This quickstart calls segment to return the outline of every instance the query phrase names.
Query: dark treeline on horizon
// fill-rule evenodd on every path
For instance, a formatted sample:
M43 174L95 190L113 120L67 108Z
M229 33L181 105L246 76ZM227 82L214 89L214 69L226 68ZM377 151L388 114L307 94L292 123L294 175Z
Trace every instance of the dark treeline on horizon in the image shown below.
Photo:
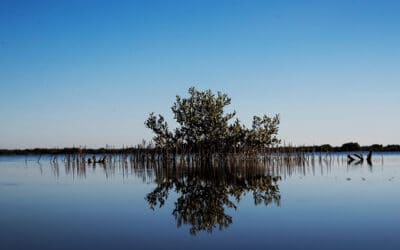
M161 148L147 147L148 148L137 146L139 147L117 148L81 148L77 147L65 148L43 148L21 149L0 149L0 155L36 155L47 154L51 155L64 154L76 154L80 153L91 154L113 154L136 153L147 153L162 152ZM357 143L353 142L349 142L339 146L333 146L329 144L306 146L278 146L273 148L274 150L285 151L316 152L347 152L362 151L385 152L400 152L400 144L390 144L385 146L381 144L377 144L361 146Z
M314 152L354 152L361 151L384 152L400 152L400 145L385 145L375 144L368 146L361 146L356 142L349 142L339 146L332 146L328 144L308 146L300 146L282 145L278 135L280 120L279 113L271 117L265 114L260 116L254 115L251 127L246 126L236 117L236 111L226 113L225 107L231 104L231 98L226 94L220 92L214 93L210 90L199 91L192 86L188 91L188 97L182 97L178 95L171 109L178 125L175 129L171 129L163 116L150 113L148 119L143 123L155 134L150 143L143 142L135 147L111 148L110 147L94 149L83 147L61 148L8 149L0 149L0 155L36 155L47 154L54 155L63 154L67 155L72 154L146 154L170 156L174 159L176 155L197 154L205 159L210 158L214 155L223 156L229 154L239 154L256 156L260 153L264 154L273 153L298 153L302 155Z
M389 144L385 146L381 144L376 144L360 146L359 143L354 142L350 142L344 144L340 146L332 146L329 144L318 145L308 146L301 146L293 147L296 149L309 152L340 152L359 151L363 151L384 152L400 152L400 145L398 144Z

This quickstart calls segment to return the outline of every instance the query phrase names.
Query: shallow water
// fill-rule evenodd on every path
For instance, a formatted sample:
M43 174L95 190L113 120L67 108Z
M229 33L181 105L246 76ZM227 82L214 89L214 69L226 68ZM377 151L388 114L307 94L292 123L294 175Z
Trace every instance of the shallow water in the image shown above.
M347 165L340 156L335 156L333 161L300 167L285 167L224 170L197 170L150 168L133 168L120 165L112 167L88 166L83 169L69 168L59 159L58 166L50 163L50 158L43 157L38 164L37 157L0 157L0 249L219 249L400 249L400 155L395 154L374 155L373 165Z

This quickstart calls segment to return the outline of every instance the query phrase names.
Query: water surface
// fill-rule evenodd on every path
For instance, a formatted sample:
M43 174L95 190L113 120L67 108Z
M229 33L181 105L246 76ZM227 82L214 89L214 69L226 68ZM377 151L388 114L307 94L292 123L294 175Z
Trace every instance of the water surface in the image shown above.
M323 161L303 166L276 166L272 168L250 167L229 167L221 169L188 168L138 167L121 164L110 166L96 165L83 168L67 167L60 158L57 164L50 164L51 157L42 157L38 164L37 157L0 157L0 249L205 249L400 249L399 235L400 231L400 155L394 154L374 155L373 164L347 165L342 156L336 157L329 162Z

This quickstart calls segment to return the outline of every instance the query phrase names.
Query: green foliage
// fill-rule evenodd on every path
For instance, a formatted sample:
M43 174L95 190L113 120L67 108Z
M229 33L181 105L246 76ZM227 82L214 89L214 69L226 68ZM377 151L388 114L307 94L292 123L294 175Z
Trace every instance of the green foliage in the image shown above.
M214 94L211 90L199 91L192 87L188 90L189 98L183 98L178 95L172 109L173 114L178 126L173 132L170 131L167 123L161 115L157 116L152 113L144 124L155 133L154 140L157 146L164 148L175 148L183 145L188 146L191 150L218 152L236 149L257 149L277 144L281 141L277 140L278 127L280 120L278 114L271 118L265 115L261 117L254 116L252 127L249 129L242 125L238 119L233 122L231 122L237 112L227 113L224 112L224 108L230 104L231 100L227 95L220 92Z
M279 115L275 115L272 119L266 115L265 114L262 118L254 115L253 120L252 129L247 131L247 136L245 141L252 147L256 147L260 148L265 147L276 144L280 142L276 136L278 132L278 127L280 120Z
M157 146L172 146L175 141L175 136L169 131L167 122L165 121L163 116L159 114L158 118L153 114L155 113L150 113L150 117L146 120L145 125L149 128L151 128L156 135L153 139L155 142Z
M175 135L180 141L189 145L221 147L224 142L228 129L228 121L235 116L235 112L224 114L224 107L230 104L231 100L226 94L221 94L219 91L217 95L215 95L209 90L202 92L200 92L193 87L189 89L190 98L181 98L180 96L176 96L176 101L172 107L172 111L177 122L181 126L176 131Z

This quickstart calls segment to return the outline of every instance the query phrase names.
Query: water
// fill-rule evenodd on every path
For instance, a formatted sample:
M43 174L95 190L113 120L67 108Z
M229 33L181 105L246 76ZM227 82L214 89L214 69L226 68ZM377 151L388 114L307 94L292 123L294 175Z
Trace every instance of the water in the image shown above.
M267 249L400 249L399 235L400 231L400 154L385 154L383 158L379 155L374 156L373 166L363 165L348 165L340 159L302 167L247 168L235 168L213 171L195 168L190 170L154 168L148 169L117 166L104 168L100 165L79 170L66 167L60 158L58 165L50 164L50 159L43 156L38 165L35 157L0 157L0 250L21 249Z

